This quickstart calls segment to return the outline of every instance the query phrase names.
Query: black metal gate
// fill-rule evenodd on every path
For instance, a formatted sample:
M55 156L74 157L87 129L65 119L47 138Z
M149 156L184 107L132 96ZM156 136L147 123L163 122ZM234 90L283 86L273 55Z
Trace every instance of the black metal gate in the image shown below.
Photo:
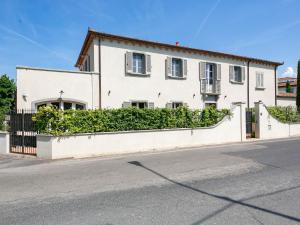
M254 113L252 109L247 109L246 112L246 132L247 138L250 138L256 136L254 135L255 127L254 129L255 124L254 117Z
M16 153L32 155L36 155L36 149L37 143L36 138L35 125L33 120L32 119L34 112L30 110L26 110L22 110L14 111L10 113L9 125L10 139L10 152L12 153Z

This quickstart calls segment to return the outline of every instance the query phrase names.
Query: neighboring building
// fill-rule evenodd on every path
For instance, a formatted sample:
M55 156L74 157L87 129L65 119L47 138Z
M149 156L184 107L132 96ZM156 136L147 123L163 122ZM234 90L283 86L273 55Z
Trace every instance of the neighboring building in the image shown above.
M278 92L277 97L278 105L281 106L296 106L296 102L297 84L297 79L294 77L281 77L283 78L278 78ZM291 92L288 93L286 89L286 86L287 82L290 82L291 88Z
M276 70L283 63L211 51L149 41L96 32L89 29L76 64L80 71L69 71L44 69L24 67L17 67L17 107L35 109L39 106L52 103L63 109L74 108L74 109L115 108L134 106L142 108L147 107L177 107L181 105L186 105L193 109L199 109L211 105L215 105L219 108L229 108L233 102L245 102L248 107L254 107L254 102L262 101L267 105L275 105L277 93Z

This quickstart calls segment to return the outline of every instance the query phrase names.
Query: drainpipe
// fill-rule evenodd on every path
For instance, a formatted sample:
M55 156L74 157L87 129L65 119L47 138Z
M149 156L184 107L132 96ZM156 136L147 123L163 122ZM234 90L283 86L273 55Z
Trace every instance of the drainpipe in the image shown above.
M102 105L101 98L102 100L101 91L102 87L101 80L101 42L99 37L98 42L98 68L99 72L98 70L99 74L99 109L103 108L102 107Z
M275 82L275 106L277 106L277 66L274 67Z
M250 78L249 80L250 76L249 73L250 69L249 71L250 60L248 60L247 63L247 109L251 108L250 107L250 95L249 97L250 93L250 80L249 82Z

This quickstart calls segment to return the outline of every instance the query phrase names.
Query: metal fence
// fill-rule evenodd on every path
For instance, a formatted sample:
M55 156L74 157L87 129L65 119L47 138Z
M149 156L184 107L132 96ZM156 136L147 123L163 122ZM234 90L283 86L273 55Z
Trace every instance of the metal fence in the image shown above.
M32 155L36 155L36 150L37 144L36 137L35 124L32 118L35 112L31 110L25 110L24 109L20 110L12 111L9 115L8 132L9 130L10 136L10 152L14 153L18 153Z

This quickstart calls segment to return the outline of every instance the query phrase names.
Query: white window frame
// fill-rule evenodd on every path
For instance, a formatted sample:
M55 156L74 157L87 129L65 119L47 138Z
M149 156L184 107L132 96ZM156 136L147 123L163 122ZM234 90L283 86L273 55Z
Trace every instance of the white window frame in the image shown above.
M236 83L243 83L243 80L242 67L240 66L233 65L234 79L232 80ZM238 68L240 73L239 76L240 76L240 80L235 79L237 78L236 73L236 69Z
M71 109L76 110L76 105L80 105L83 106L83 110L87 109L86 108L86 104L78 102L70 101L66 100L58 101L52 100L54 101L39 102L35 104L36 110L38 110L38 108L42 105L44 105L49 106L53 104L51 103L58 103L59 107L58 109L63 110L64 110L64 103L70 103L72 104Z
M264 77L264 73L262 72L256 72L256 89L265 89L264 83L265 85Z
M172 107L172 109L175 109L179 107L183 107L184 105L184 103L180 101L173 101L172 103L171 101ZM176 105L180 105L178 106L176 108Z
M138 52L132 52L132 74L141 75L147 75L146 70L147 70L146 65L147 61L146 63L146 56L147 58L146 54ZM139 55L143 56L142 64L143 68L142 66L142 72L138 72L138 69L135 70L137 71L134 71L134 68L139 68L138 67L138 66L136 62L135 61L135 55Z
M182 79L184 78L183 65L184 61L183 63L183 59L174 57L172 57L171 60L171 72L172 76L170 77L179 78L177 79ZM175 60L179 62L180 62L180 73L179 75L181 76L174 75L175 71L174 68L175 70L175 65L173 65L173 61L175 61Z
M134 100L130 102L132 108L133 107L138 107L136 108L143 109L137 106L133 106L133 104L137 104L137 105L141 103L144 103L145 105L144 109L145 108L149 108L148 101L138 101Z

